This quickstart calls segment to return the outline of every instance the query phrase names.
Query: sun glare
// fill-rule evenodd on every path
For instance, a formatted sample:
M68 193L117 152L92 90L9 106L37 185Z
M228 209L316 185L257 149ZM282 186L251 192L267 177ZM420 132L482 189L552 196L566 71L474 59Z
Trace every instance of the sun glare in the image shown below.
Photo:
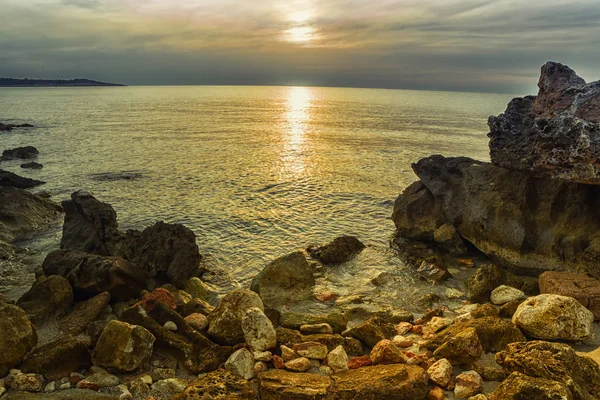
M297 27L286 30L285 33L286 40L297 43L305 43L309 42L314 39L315 35L315 31L312 27L305 26L301 27Z

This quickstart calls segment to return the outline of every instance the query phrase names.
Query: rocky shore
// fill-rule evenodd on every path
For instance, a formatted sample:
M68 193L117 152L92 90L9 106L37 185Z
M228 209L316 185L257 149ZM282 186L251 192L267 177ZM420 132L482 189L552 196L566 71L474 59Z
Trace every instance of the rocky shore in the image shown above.
M203 259L194 233L183 225L158 222L142 230L120 231L114 207L81 190L59 205L28 190L43 183L0 170L0 263L2 271L24 251L13 244L41 230L64 214L60 249L47 254L32 288L15 300L0 296L0 399L299 399L511 400L592 400L600 397L600 350L596 335L600 327L600 271L597 266L596 169L596 136L600 134L600 84L587 84L566 66L550 62L542 68L539 95L511 101L505 114L489 118L492 164L464 158L429 157L412 165L419 180L397 198L392 215L398 231L393 244L402 258L415 267L415 276L439 286L455 272L450 263L468 271L467 292L447 287L444 299L430 293L419 300L427 309L419 313L392 307L369 307L360 297L343 297L318 289L316 277L325 268L339 268L366 249L357 238L347 236L275 259L256 275L250 286L220 295L204 278ZM319 302L322 312L306 312L303 304ZM385 273L372 280L385 291ZM4 153L37 157L37 151ZM513 156L511 145L523 152L517 161Z

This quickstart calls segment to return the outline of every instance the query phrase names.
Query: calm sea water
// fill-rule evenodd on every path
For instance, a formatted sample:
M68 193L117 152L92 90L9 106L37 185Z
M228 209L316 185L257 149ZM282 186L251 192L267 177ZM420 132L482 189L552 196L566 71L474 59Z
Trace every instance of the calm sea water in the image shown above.
M409 164L431 154L462 155L488 160L486 117L503 111L511 95L414 91L295 87L131 87L123 88L0 88L0 120L34 123L37 128L0 134L1 149L31 144L39 149L44 170L34 171L20 169L17 162L2 163L1 167L48 183L42 188L51 192L56 200L66 199L74 190L89 189L100 199L114 205L122 228L142 228L158 220L185 224L197 234L199 246L208 266L219 267L230 274L233 281L244 285L268 261L312 243L322 243L342 234L355 235L371 246L351 273L355 283L361 271L370 271L363 279L370 279L373 268L397 263L387 248L395 227L390 219L394 198L415 179ZM140 173L138 180L99 181L92 178L99 173L125 173ZM41 246L44 251L56 246L61 235L56 231ZM329 277L342 282L348 276Z

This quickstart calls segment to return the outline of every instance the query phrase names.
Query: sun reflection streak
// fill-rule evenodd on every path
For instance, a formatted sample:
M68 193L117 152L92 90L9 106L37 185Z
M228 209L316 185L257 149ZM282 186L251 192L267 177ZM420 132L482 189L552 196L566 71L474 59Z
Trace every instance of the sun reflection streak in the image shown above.
M310 107L312 98L312 94L310 88L302 87L289 87L287 96L285 118L287 123L284 133L284 144L282 154L284 173L297 175L303 173L306 167L304 160L306 148L306 127L310 119Z

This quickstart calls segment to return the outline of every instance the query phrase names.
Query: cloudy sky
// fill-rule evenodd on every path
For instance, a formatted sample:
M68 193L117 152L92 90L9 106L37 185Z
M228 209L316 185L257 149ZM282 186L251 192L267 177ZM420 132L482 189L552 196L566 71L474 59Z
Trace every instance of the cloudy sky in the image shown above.
M550 59L568 64L588 80L600 79L600 0L590 0L256 0L0 0L0 76L47 78L89 77L94 79L131 84L259 84L407 88L524 93L533 92L541 64Z

